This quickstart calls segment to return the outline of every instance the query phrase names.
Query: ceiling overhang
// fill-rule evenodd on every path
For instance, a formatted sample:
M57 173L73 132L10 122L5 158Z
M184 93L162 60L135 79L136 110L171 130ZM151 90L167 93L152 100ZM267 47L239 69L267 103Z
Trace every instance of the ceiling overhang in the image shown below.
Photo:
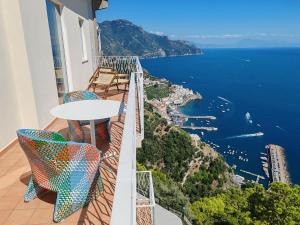
M97 10L99 10L104 9L108 7L108 0L93 0L93 7L94 11Z

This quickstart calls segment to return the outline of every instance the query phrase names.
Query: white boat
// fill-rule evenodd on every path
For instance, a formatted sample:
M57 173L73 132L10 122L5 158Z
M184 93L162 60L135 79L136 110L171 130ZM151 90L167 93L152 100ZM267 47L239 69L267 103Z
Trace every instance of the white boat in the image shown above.
M264 156L260 157L261 160L268 161L267 157L262 157Z
M256 136L263 136L265 134L263 132L259 132L254 135Z
M263 162L262 165L264 168L268 168L268 163L267 162Z
M263 169L265 173L268 178L270 177L269 174L269 172L267 168L263 168Z

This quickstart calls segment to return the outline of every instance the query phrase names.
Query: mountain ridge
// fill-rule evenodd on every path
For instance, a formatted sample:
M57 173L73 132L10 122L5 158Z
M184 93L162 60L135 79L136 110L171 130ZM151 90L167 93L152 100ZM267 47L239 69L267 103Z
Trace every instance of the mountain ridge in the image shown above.
M167 36L163 35L159 35L155 34L145 31L142 27L138 26L127 20L121 19L110 21L105 21L99 24L101 31L101 40L102 50L104 55L134 55L144 57L162 57L169 56L190 55L201 54L202 50L187 41L179 40L170 40Z

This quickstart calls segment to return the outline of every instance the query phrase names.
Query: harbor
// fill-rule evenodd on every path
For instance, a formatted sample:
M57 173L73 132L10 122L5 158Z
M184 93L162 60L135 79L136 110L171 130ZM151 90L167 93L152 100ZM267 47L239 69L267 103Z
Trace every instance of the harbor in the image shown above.
M167 120L168 124L172 124L182 128L187 129L207 131L218 131L218 128L209 126L195 126L192 122L190 125L184 124L190 119L205 120L207 124L217 119L217 117L210 115L187 115L180 112L180 107L185 106L189 102L193 100L201 100L202 96L198 93L194 93L192 90L185 88L181 85L171 85L169 89L171 91L167 97L158 99L152 99L150 100L146 98L146 102L152 106L154 111L161 115L161 116ZM165 79L155 79L153 80L149 79L145 79L145 83L146 87L157 85L157 86L162 85L160 86L168 85L168 81Z

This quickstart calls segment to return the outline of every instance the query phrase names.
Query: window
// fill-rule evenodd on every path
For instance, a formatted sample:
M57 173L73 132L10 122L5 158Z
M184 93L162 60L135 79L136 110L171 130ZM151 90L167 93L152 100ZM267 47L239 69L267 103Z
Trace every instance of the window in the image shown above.
M82 62L86 62L88 60L87 58L87 54L86 43L84 31L84 20L80 18L79 17L79 21L80 35L81 40L82 56Z
M48 22L50 34L53 60L55 74L58 93L59 101L61 103L63 103L63 99L64 93L68 92L69 89L68 84L68 76L66 66L65 55L65 51L63 41L63 36L61 18L61 10L60 6L55 4L51 0L46 0L47 10Z

